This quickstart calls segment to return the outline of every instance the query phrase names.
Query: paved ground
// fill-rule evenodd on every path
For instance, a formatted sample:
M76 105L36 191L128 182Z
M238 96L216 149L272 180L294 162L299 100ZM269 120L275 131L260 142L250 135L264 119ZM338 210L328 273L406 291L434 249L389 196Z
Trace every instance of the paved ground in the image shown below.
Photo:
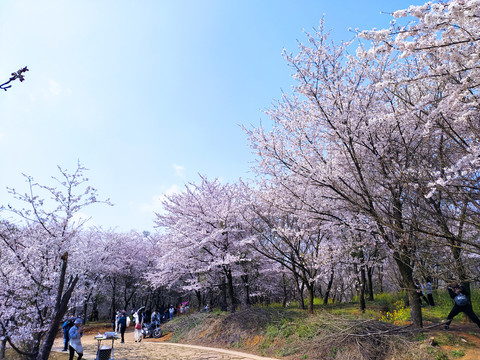
M134 342L133 331L125 333L125 342L123 345L118 339L114 344L114 359L117 360L205 360L274 360L272 359L233 351L220 349L208 348L204 347L163 342L162 339L145 339L138 343ZM82 336L82 344L84 348L84 360L95 360L97 349L97 340L94 339L94 335L89 335ZM53 351L61 351L63 347L63 340L59 337L54 344ZM110 346L112 341L108 340L102 343Z

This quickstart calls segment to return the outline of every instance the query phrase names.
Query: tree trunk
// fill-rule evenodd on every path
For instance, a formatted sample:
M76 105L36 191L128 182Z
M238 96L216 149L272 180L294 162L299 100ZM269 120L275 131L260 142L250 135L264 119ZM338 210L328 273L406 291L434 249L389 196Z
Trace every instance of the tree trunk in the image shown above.
M249 283L249 279L248 275L245 274L241 276L242 282L243 280L245 294L244 299L244 307L246 308L250 307L251 304L250 299L250 293L249 289L250 289Z
M323 298L323 304L326 305L328 304L328 301L331 290L333 284L334 274L334 270L332 266L331 271L329 281L326 288L325 294Z
M92 307L91 318L93 321L97 321L99 320L98 315L98 294L96 294L93 301Z
M459 241L450 240L450 248L452 252L452 255L455 261L456 267L455 267L457 275L459 282L464 288L467 292L469 300L471 296L470 289L470 283L466 274L465 266L463 260L461 256L462 250L462 243ZM467 315L464 313L462 313L462 318L463 322L471 322Z
M235 300L234 295L233 278L231 270L230 269L226 271L227 282L228 290L228 303L229 311L232 313L236 312L235 311Z
M78 280L78 275L74 279L70 279L70 283L67 285L67 289L65 293L63 293L64 286L67 266L68 253L65 253L62 257L62 267L59 280L55 305L55 309L53 321L51 322L44 339L37 357L35 358L38 360L48 360L58 329L65 314L68 308L68 303Z
M300 309L304 310L305 308L304 299L303 294L304 284L302 281L300 286L300 283L299 278L297 274L294 274L296 288L298 295L298 300L299 304L298 305Z
M7 341L6 336L2 336L1 340L0 349L0 359L5 359L5 353L6 345Z
M283 272L282 276L283 294L282 307L285 308L288 300L287 297L287 285L286 276Z
M221 299L220 307L222 311L226 311L228 310L227 301L227 287L226 280L224 277L223 282L220 286L221 294L222 294Z
M365 313L366 306L365 299L365 290L366 286L365 287L366 278L365 269L362 265L360 272L359 291L359 307L362 313Z
M367 281L368 287L368 300L370 301L374 301L373 281L373 275L374 267L368 267L367 265L367 273L368 283Z
M296 288L298 295L298 304L300 309L304 310L305 308L303 292L304 288L304 282L300 281L300 277L298 272L297 271L294 261L292 260L292 272L294 277ZM290 259L293 259L295 259L294 258L293 254L290 254Z
M340 304L343 300L344 295L345 297L345 285L343 281L342 280L340 291L336 290L335 293L335 295L336 299L338 295L338 302L340 302Z
M88 317L87 315L88 305L88 301L85 297L83 304L83 323L86 324L87 322Z
M408 259L408 255L404 255L394 251L394 258L396 262L405 287L406 287L407 295L409 300L410 306L411 316L411 320L414 326L421 328L423 327L423 323L421 306L419 297L418 296L414 285L413 272L413 267L409 264Z
M123 309L126 310L127 310L129 302L133 293L129 296L128 293L128 289L130 286L129 282L126 279L125 281L125 285L123 295L124 301L124 305Z
M305 284L302 280L299 291L299 308L303 310L305 310L304 292Z
M313 314L314 312L314 283L313 281L311 282L306 284L307 289L308 293L309 296L307 309L309 314Z
M378 273L378 278L380 289L380 293L382 293L384 292L383 283L383 267L380 267Z
M115 322L116 306L116 299L115 301L116 295L116 278L114 275L113 280L112 288L112 292L111 313L111 318L113 323Z
M83 323L86 324L88 320L87 309L88 311L88 302L90 299L92 295L92 292L90 292L87 297L84 298L83 309Z
M199 308L197 308L200 313L202 306L202 295L200 291L199 290L195 290L195 294L197 299L198 307Z

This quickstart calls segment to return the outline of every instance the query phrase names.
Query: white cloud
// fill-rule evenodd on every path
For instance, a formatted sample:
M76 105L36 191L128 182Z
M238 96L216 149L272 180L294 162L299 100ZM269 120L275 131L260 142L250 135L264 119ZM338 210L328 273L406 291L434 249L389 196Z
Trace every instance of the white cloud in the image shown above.
M140 205L140 211L144 213L146 213L161 212L163 208L162 206L162 202L165 198L165 196L168 196L181 191L181 187L177 184L173 184L168 188L166 188L164 192L161 194L152 196L151 201L148 203L144 203Z
M173 194L175 193L179 193L181 191L181 187L179 185L175 184L174 184L164 192L164 195L168 196Z
M174 172L175 176L177 176L183 178L184 178L184 176L185 168L183 166L175 164L173 164Z
M44 96L47 97L56 97L68 95L71 95L71 89L65 87L60 83L52 79L47 80L48 84L48 88L42 90Z
M57 96L61 94L62 93L62 89L60 85L60 84L55 81L51 79L49 79L49 92L55 96Z
M144 203L140 204L139 208L142 213L151 213L160 211L161 207L161 195L154 195L149 203Z

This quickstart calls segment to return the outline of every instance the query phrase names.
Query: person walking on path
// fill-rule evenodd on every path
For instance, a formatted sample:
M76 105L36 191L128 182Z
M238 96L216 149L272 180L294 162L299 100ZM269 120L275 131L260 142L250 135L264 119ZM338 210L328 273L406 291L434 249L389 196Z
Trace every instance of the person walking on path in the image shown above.
M139 308L139 310L134 313L133 318L134 316L135 325L134 336L135 342L141 342L142 338L142 334L141 330L143 325L143 317Z
M120 332L118 321L121 315L121 312L118 310L117 310L114 317L114 332Z
M124 335L126 330L127 324L127 318L125 310L123 310L120 315L118 319L118 327L121 334L121 343L124 343Z
M468 291L461 285L456 283L452 283L447 289L451 298L454 299L454 305L447 317L447 320L444 326L446 330L449 329L450 324L455 316L462 312L466 314L470 319L473 322L480 328L480 320L474 312L471 303L469 299L470 295Z
M430 277L427 277L426 279L425 292L427 296L428 302L430 306L435 306L434 300L433 297L433 289L431 281L432 281Z
M429 303L427 299L424 295L422 289L422 287L419 281L418 280L414 280L414 283L418 298L419 298L420 304L420 305L422 304L422 300L428 305Z
M63 324L62 326L63 332L64 347L62 351L66 351L68 350L69 342L69 331L74 325L75 319L76 319L73 315L69 315L67 319Z
M73 360L75 351L78 355L78 360L82 359L83 355L83 348L81 342L81 337L83 336L83 332L81 328L82 321L79 317L74 321L74 325L69 331L69 360Z

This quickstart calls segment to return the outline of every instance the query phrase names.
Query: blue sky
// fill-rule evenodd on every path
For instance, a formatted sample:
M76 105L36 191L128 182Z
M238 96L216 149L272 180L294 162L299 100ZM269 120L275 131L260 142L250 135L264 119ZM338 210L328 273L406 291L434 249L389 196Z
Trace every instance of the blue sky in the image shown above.
M0 80L8 80L9 74L26 65L30 69L23 83L16 82L10 90L0 93L0 205L11 201L6 186L26 191L26 184L21 174L26 173L40 183L51 184L50 177L57 174L57 165L73 170L79 159L89 170L88 177L101 196L111 198L114 207L96 206L84 210L93 224L122 231L153 229L153 211L159 210L159 201L163 194L180 190L186 182L198 181L198 173L232 182L240 177L247 178L254 158L240 126L270 122L263 112L291 86L290 70L282 56L283 48L295 53L298 40L305 41L304 31L317 27L323 14L335 40L348 40L353 36L349 28L371 29L387 27L391 17L382 13L417 5L424 1L399 1L250 0L196 1L112 0L52 1L3 0L0 4L1 43Z

